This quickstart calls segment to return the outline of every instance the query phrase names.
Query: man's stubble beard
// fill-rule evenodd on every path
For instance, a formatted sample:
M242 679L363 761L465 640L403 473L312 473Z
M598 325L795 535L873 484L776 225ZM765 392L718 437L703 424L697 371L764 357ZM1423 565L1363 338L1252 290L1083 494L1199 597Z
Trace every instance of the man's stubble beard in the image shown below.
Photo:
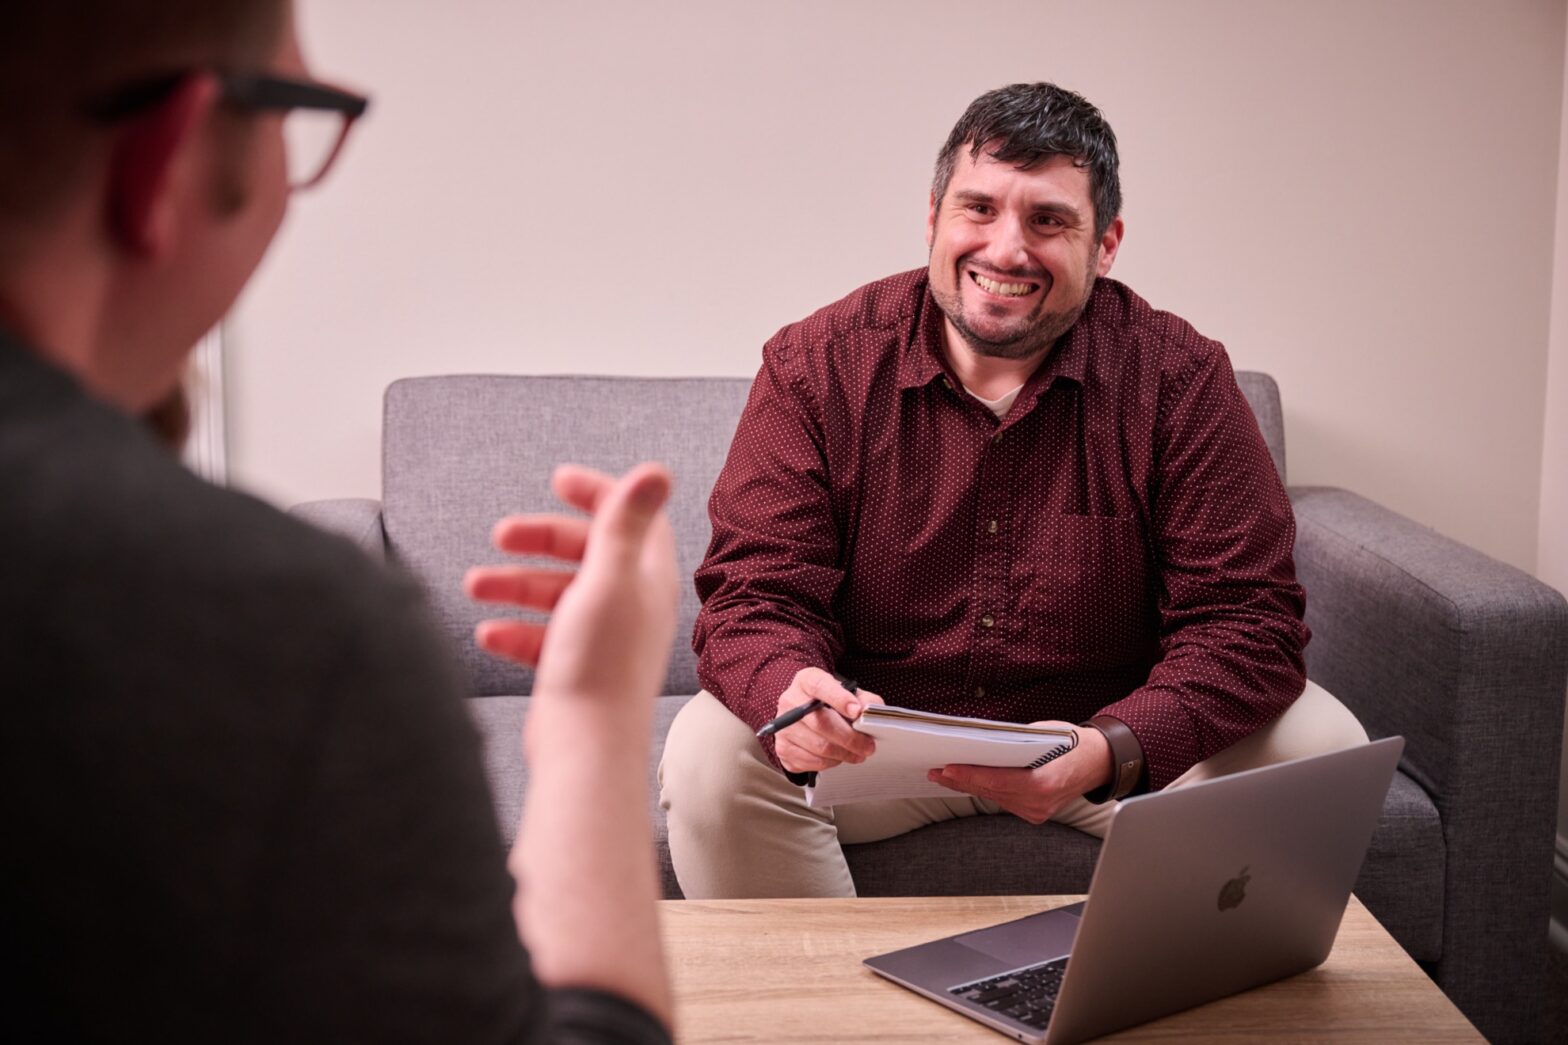
M971 327L963 312L961 288L955 287L952 294L937 290L934 283L930 283L933 298L952 326L976 354L985 357L1014 360L1025 359L1049 349L1057 340L1074 326L1086 308L1097 278L1098 247L1089 254L1085 268L1085 289L1080 299L1064 309L1044 310L1044 299L1034 313L1024 319L1017 334L1004 340L991 340L980 335Z

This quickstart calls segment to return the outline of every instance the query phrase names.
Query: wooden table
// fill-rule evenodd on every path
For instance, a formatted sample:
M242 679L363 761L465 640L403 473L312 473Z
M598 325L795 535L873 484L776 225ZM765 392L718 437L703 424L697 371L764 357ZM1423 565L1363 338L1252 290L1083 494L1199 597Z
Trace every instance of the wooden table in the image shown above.
M661 917L674 983L678 1040L685 1042L974 1042L995 1045L1010 1039L877 976L860 964L865 957L1076 901L1082 897L883 898L807 900L663 901ZM1211 1041L1361 1041L1478 1042L1483 1038L1356 899L1352 898L1332 953L1321 967L1282 981L1125 1031L1105 1040L1128 1041L1177 1038Z

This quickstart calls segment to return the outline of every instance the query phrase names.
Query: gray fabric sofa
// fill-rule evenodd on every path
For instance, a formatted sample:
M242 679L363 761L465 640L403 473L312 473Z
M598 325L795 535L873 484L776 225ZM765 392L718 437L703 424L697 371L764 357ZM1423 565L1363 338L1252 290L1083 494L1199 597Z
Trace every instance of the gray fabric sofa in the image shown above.
M1529 577L1343 489L1292 488L1298 520L1297 563L1308 597L1309 673L1356 712L1373 737L1402 733L1408 743L1356 891L1367 906L1489 1038L1498 1041L1534 1041L1544 1000L1550 870L1564 695L1568 682L1568 607L1560 595ZM383 499L323 501L297 506L296 513L408 568L428 586L435 612L472 672L472 715L485 737L487 765L501 826L511 838L528 778L518 739L531 681L529 672L478 653L469 639L482 611L462 597L460 580L468 565L497 560L487 541L493 521L510 512L555 509L547 483L553 464L569 459L617 472L644 458L663 460L678 476L671 509L683 571L695 569L709 539L706 503L750 384L743 379L457 376L399 380L385 394ZM1073 893L1087 889L1099 842L1069 829L1001 816L948 822L883 842L846 847L862 895ZM671 717L699 686L688 640L698 603L688 584L681 601L679 633L658 711L651 776ZM1282 475L1286 472L1278 388L1266 374L1238 374ZM680 896L669 862L662 813L653 807L667 896Z

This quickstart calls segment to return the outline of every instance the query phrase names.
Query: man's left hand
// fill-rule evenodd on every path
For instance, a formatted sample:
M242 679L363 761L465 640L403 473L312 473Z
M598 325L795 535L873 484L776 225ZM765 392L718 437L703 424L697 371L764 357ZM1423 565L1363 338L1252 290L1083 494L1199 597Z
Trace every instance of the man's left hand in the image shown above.
M1112 770L1109 746L1103 734L1094 727L1076 727L1064 722L1048 721L1033 725L1072 729L1078 734L1078 742L1073 750L1038 768L1003 768L956 764L929 771L928 779L949 788L995 802L1005 810L1033 824L1044 823L1070 801L1109 783Z

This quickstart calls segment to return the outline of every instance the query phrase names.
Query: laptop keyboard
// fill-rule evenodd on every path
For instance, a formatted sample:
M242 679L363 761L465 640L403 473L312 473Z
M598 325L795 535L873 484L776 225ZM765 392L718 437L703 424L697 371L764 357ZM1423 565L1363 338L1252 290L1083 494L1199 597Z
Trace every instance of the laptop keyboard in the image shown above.
M948 990L952 995L981 1005L1033 1028L1043 1030L1048 1024L1065 972L1068 959L1063 957L987 979L957 986Z

